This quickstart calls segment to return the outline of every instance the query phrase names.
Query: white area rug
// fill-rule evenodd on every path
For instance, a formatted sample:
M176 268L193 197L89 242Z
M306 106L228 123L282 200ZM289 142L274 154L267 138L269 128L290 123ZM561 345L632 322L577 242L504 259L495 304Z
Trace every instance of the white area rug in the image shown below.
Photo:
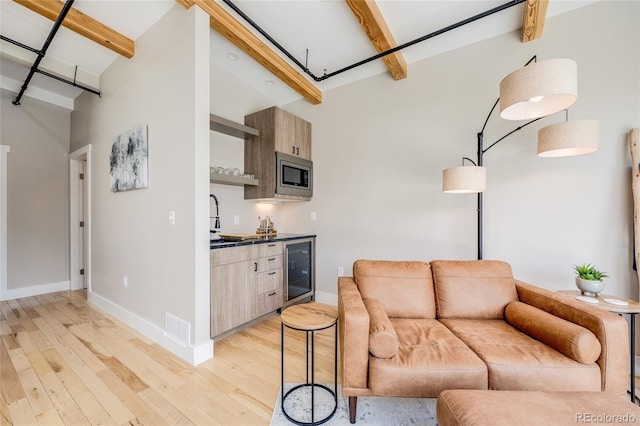
M436 416L436 398L399 398L377 397L358 397L356 425L402 426L409 425L417 425L428 426L437 425ZM288 414L295 419L304 422L311 422L310 397L310 389L306 387L295 391L285 400L285 408ZM323 425L336 426L350 426L348 408L348 397L342 397L339 385L338 388L338 405L335 415ZM333 399L326 391L315 389L315 420L323 418L333 410ZM290 426L294 424L283 415L280 405L281 395L279 394L276 401L270 425L275 426ZM285 393L294 385L285 384ZM328 386L332 388L333 384Z

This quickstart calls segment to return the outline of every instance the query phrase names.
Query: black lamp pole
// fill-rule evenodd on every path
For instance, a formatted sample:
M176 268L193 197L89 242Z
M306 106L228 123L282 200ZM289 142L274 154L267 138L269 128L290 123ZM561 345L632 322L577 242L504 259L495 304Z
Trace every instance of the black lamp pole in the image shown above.
M478 260L483 259L483 192L478 192L477 195L477 256ZM477 134L477 165L481 167L483 164L483 141L484 127L483 130ZM486 121L485 124L486 127Z
M497 99L485 121L481 131L477 135L477 166L483 166L483 157L486 152L500 142L512 134L533 123L548 116L540 117L532 120L516 128L503 136L491 144L486 148L484 148L484 132L489 119L499 102L500 98ZM477 192L477 256L478 260L483 259L483 192ZM535 56L526 64L528 65L535 57Z

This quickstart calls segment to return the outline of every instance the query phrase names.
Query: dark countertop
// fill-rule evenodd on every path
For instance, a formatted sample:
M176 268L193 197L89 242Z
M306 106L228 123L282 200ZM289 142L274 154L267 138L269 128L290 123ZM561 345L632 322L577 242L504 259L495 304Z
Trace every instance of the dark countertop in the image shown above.
M298 234L280 233L274 236L265 236L255 239L240 241L238 241L210 240L210 249L216 249L233 247L274 242L293 240L305 238L315 238L316 234Z

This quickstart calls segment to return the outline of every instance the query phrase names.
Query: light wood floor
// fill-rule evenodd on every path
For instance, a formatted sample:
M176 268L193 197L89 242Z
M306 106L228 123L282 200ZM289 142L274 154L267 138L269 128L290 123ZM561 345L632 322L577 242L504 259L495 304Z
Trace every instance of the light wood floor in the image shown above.
M87 303L85 291L73 291L26 298L0 303L0 389L0 424L31 425L99 425L115 424L122 425L268 425L280 386L280 321L277 315L215 343L215 358L195 367L181 360L105 313ZM304 333L286 330L286 382L304 382ZM333 382L333 329L318 334L316 342L316 371L318 382Z

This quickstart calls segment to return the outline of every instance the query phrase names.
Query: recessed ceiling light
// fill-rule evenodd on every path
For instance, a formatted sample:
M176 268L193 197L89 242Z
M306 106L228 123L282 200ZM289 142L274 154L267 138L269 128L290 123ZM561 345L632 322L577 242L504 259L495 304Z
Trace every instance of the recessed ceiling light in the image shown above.
M232 52L228 52L226 55L228 59L234 61L238 59L238 55Z
M275 86L276 83L272 80L266 80L265 83L266 85L271 86Z

